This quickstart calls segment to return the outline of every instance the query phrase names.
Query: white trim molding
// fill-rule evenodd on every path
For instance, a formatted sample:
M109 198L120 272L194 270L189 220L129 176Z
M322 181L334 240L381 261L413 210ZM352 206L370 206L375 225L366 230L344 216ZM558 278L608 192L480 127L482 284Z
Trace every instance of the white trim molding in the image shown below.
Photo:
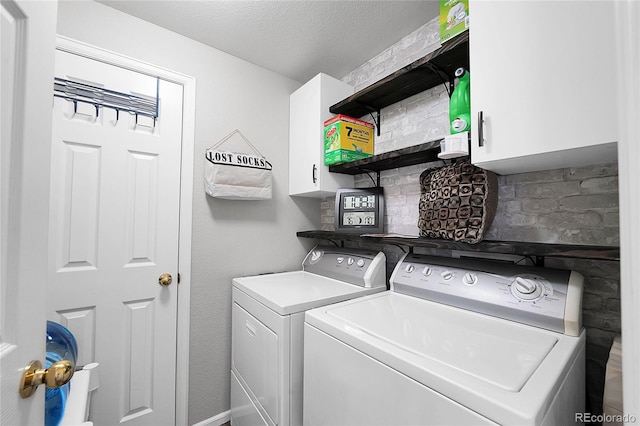
M221 426L230 421L230 410L219 414L213 417L204 420L197 423L191 426Z
M640 115L640 80L637 75L637 71L640 67L640 28L638 24L640 17L640 3L635 0L615 1L616 13L616 21L613 29L616 33L617 64L618 70L617 76L619 131L618 157L619 167L620 236L621 268L620 292L621 306L623 387L623 410L625 415L640 419L640 309L640 261L640 223L637 216L640 210L640 134L638 119Z
M183 86L183 114L180 186L179 259L178 265L180 277L178 288L178 304L176 358L176 410L175 425L188 425L189 366L190 304L192 223L193 191L193 160L195 141L195 114L196 82L195 78L144 62L82 42L58 35L56 41L57 49L156 77Z

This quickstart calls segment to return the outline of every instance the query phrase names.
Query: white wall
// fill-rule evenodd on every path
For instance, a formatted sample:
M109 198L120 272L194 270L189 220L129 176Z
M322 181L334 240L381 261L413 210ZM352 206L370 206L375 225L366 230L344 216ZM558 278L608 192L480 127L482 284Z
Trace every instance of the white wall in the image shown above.
M199 43L92 1L62 1L59 6L58 33L65 36L196 78L196 110L193 219L190 362L189 424L193 424L229 410L231 281L232 277L266 272L297 269L311 242L294 236L296 231L320 228L319 199L293 199L288 196L288 144L289 94L299 87L299 83ZM206 149L236 128L254 143L273 165L273 199L269 201L233 201L213 199L206 196L203 190L203 157Z

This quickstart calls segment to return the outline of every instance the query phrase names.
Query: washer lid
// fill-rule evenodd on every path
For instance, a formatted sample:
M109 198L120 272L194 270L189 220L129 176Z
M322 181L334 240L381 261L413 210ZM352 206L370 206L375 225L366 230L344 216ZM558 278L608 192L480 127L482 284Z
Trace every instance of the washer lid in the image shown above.
M341 324L356 341L362 335L369 336L368 342L378 342L389 353L401 360L400 364L411 364L412 377L426 385L427 379L419 377L420 370L446 377L451 369L476 378L510 392L519 392L559 340L551 333L492 317L391 292L382 295L357 300L331 307L326 307L307 313L307 322L328 332L316 318L326 319L330 324ZM402 366L392 366L402 370Z
M303 271L295 271L238 278L233 279L233 285L279 314L284 315L305 311L309 309L351 299L356 297L383 291L387 287L367 288Z

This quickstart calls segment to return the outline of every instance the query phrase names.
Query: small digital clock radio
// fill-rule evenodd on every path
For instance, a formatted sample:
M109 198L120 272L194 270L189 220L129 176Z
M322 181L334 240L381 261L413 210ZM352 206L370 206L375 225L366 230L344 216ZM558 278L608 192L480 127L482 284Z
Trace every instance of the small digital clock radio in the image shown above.
M337 190L335 201L335 231L341 233L351 233L355 234L374 233L383 233L384 211L384 196L382 187L372 187L370 188L342 188Z

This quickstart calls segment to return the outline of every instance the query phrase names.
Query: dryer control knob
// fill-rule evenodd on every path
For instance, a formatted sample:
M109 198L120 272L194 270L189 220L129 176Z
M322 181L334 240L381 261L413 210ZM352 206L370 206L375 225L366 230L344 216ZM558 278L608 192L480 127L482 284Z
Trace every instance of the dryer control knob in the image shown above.
M405 271L409 273L413 272L415 268L414 265L410 264L409 264L405 267Z
M359 267L363 267L365 265L365 261L363 259L359 259L356 263L357 266Z
M423 269L422 273L424 276L428 276L431 275L432 271L432 269L428 266L427 266Z
M356 261L353 258L349 257L347 261L347 263L349 266L354 265L352 264Z
M322 257L324 253L323 250L318 249L311 251L310 262L312 264L314 264L318 262Z

